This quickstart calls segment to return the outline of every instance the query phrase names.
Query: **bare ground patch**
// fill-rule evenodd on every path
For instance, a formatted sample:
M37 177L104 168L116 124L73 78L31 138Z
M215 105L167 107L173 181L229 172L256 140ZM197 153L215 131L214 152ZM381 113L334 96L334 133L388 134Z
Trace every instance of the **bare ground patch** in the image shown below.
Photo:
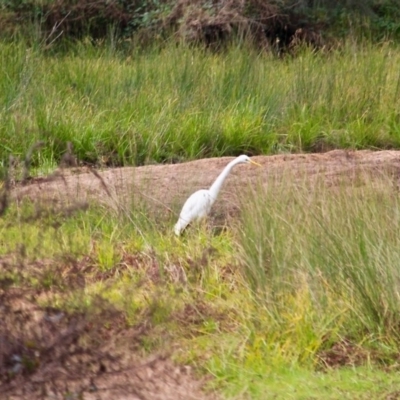
M8 286L4 281L0 289L0 392L5 399L126 399L130 400L171 399L212 399L217 398L211 393L205 394L203 390L204 380L199 380L188 366L178 366L172 362L166 349L150 357L143 357L141 350L141 339L151 332L151 321L144 316L140 324L128 327L124 314L102 298L97 298L89 308L75 311L43 305L43 300L48 296L52 296L55 290L63 291L56 286L47 290L43 287L31 287L17 288ZM14 269L14 276L22 269L31 271L39 280L45 275L46 261L20 264L16 258L4 257L0 261L3 268ZM86 260L80 265L74 265L76 275L83 271L90 271L90 260ZM81 287L86 282L72 282L71 287ZM71 265L64 266L70 273ZM184 309L185 315L190 312ZM91 278L98 279L92 274Z
M65 173L54 174L52 177L35 179L26 185L15 188L12 193L12 198L20 200L26 198L33 200L41 199L56 204L67 200L84 204L90 201L96 201L112 207L133 202L145 202L148 207L157 211L161 218L178 213L185 199L195 190L209 187L232 157L223 157L200 160L181 164L117 168L100 171L93 171L83 168L70 169ZM284 185L286 173L294 176L299 184L312 184L318 179L324 179L327 184L333 186L344 181L360 185L389 176L393 178L393 184L397 186L400 175L400 151L355 151L336 150L325 153L310 154L263 156L253 157L263 168L244 165L236 166L226 181L221 194L214 208L215 212L232 213L238 208L238 194L257 185L268 188L268 183L271 179L279 181Z

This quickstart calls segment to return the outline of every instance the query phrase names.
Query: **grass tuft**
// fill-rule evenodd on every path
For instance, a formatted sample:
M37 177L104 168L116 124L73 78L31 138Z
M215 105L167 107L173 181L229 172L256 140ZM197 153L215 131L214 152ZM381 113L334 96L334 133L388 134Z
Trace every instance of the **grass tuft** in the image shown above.
M165 162L174 162L212 156L311 151L335 148L390 148L399 146L398 119L400 77L397 68L400 53L395 45L385 43L379 46L346 44L339 50L326 54L305 49L294 59L277 59L269 55L233 45L220 55L199 49L170 45L144 53L136 52L110 54L106 45L97 47L85 41L76 46L75 50L57 56L45 53L38 47L29 47L22 41L0 43L2 73L0 80L1 115L3 122L1 129L0 159L6 159L10 153L21 158L35 142L43 141L45 145L32 156L33 167L59 164L65 152L66 143L70 141L78 160L102 166L119 165L137 165Z
M350 338L359 343L368 342L371 347L374 342L391 343L398 340L399 313L398 264L400 259L399 244L399 203L397 193L390 178L375 181L369 172L359 171L360 179L371 182L367 185L345 185L340 181L333 186L323 181L314 182L312 186L297 182L291 173L287 172L283 183L271 179L268 183L268 190L263 190L243 205L244 213L239 232L240 238L239 243L244 275L252 292L260 320L268 320L267 342L279 343L284 349L287 343L299 352L296 358L301 362L307 359L316 362L315 354L327 344L339 336Z

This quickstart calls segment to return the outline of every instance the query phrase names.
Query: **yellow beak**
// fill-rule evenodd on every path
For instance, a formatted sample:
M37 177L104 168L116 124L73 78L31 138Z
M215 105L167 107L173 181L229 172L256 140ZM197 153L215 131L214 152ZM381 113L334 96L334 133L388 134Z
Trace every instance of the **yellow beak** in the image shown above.
M260 167L262 167L262 165L250 159L250 163Z

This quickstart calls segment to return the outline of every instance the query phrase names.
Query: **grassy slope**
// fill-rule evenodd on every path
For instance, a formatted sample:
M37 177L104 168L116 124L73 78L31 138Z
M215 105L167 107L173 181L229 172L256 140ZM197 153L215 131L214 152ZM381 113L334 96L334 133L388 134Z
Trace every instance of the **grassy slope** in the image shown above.
M332 147L355 148L398 147L400 143L400 127L398 119L400 80L398 69L400 54L398 47L387 44L378 46L347 44L334 53L314 55L309 49L301 52L297 58L281 60L237 46L220 55L169 45L162 50L150 50L143 55L135 51L121 55L110 45L97 50L88 43L77 45L74 50L58 56L46 55L37 47L28 48L21 42L9 43L0 43L2 72L0 76L1 128L0 158L5 159L9 153L22 156L33 142L43 139L46 143L34 161L42 166L53 166L65 150L65 142L71 140L81 160L112 164L138 164L189 159L208 156L235 155L244 152L253 153L300 152Z
M284 187L271 180L267 194L256 189L257 196L249 195L242 205L242 221L230 221L228 230L215 235L201 227L193 227L183 239L176 239L171 231L173 221L169 217L163 221L139 207L123 208L122 214L102 209L78 210L70 217L59 211L37 219L38 209L28 205L12 206L0 222L0 253L11 254L15 267L1 273L13 287L39 288L47 294L40 303L70 310L78 310L89 306L99 294L123 312L127 326L148 326L140 341L140 351L145 353L170 349L176 361L194 364L200 371L211 373L215 378L210 384L211 388L221 391L228 398L329 399L348 398L379 398L400 389L400 382L396 368L398 341L397 267L400 256L398 238L399 214L398 198L388 180L370 183L365 187L357 185L350 188L315 185L313 190L299 185L288 174ZM320 358L330 360L323 354L347 337L354 346L343 352L343 364L360 364L365 366L316 372L324 363ZM84 288L63 284L69 277L71 259L88 268L84 273L86 284ZM33 260L45 260L38 273ZM385 373L381 366L391 366Z
M0 253L11 254L18 266L22 258L25 267L22 272L17 268L1 273L16 287L41 287L50 293L48 302L58 307L76 309L89 305L98 293L123 310L127 324L135 326L148 319L151 328L141 340L142 351L151 352L170 345L177 361L190 362L216 376L213 384L230 398L370 398L371 391L377 398L400 388L397 373L383 373L375 364L394 365L398 344L397 266L399 261L398 202L390 185L375 187L371 184L361 194L356 188L336 194L323 187L311 196L288 177L285 188L262 193L262 203L250 197L243 206L243 223L232 222L230 229L217 236L196 228L180 242L169 232L173 220L159 221L144 210L133 208L120 214L96 208L69 216L59 210L42 219L34 208L13 205L0 222ZM96 50L88 44L79 45L74 52L54 58L18 43L2 45L1 104L0 151L4 160L10 153L22 156L33 142L44 139L46 145L35 153L34 163L41 170L53 167L65 149L65 141L71 140L80 159L117 163L140 163L214 155L309 150L322 145L359 148L366 147L398 146L400 139L397 112L399 105L399 49L389 46L357 48L347 44L342 51L326 56L306 52L294 60L279 60L234 48L221 56L190 49L168 47L161 51L122 57L111 50ZM314 372L321 350L326 350L346 336L360 347L361 361L368 367L332 371L327 374ZM89 263L93 271L84 290L65 286L65 260L71 258ZM28 266L35 260L47 259L47 267L40 273Z

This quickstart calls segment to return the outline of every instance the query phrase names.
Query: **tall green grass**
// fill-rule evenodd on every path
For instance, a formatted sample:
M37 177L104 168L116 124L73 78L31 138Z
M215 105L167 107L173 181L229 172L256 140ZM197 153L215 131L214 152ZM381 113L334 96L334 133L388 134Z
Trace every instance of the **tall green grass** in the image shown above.
M337 398L343 393L349 398L370 398L370 392L378 397L399 387L398 372L386 373L374 364L384 364L396 369L399 340L399 239L400 207L397 185L388 175L374 176L371 171L356 171L349 185L349 177L329 181L311 180L300 173L287 170L277 178L272 177L260 187L249 188L242 193L241 220L228 222L227 229L217 232L194 226L179 240L173 233L174 216L160 217L138 201L129 204L122 200L115 209L96 206L68 208L55 204L21 202L12 204L0 221L1 290L34 289L41 291L40 306L50 306L65 310L89 309L99 295L122 312L126 326L144 330L136 347L138 353L147 354L171 349L175 361L195 366L198 371L210 373L215 377L210 385L223 391L227 398L271 398L302 398L324 394L324 398ZM363 369L351 368L320 372L322 353L346 338L362 356Z
M29 47L22 41L0 43L1 64L0 85L0 160L11 153L22 156L34 141L43 140L47 143L36 156L35 164L56 164L66 148L65 141L72 141L76 152L81 160L100 164L119 165L177 161L211 156L308 151L324 148L377 148L398 147L400 143L400 128L398 113L400 98L399 47L389 44L376 46L347 43L339 50L316 54L306 48L293 58L280 59L237 45L220 54L214 54L200 49L169 45L143 53L135 50L124 53L118 52L111 44L96 47L87 41L77 44L68 52L52 53L37 46Z
M358 171L353 185L345 185L343 179L332 186L324 180L317 181L312 185L296 180L291 172L287 172L282 180L269 180L267 187L243 205L244 213L239 232L239 244L244 275L252 292L255 306L255 331L266 347L276 346L291 359L295 358L301 363L316 362L316 354L340 338L346 338L370 348L378 348L385 353L384 348L394 350L399 342L400 301L400 203L397 189L390 177L375 179L371 172Z
M79 294L63 284L63 295L48 297L57 307L89 305L93 296L101 295L123 310L130 326L150 321L151 328L142 340L143 351L150 352L169 345L177 350L174 357L207 370L234 395L241 394L263 398L265 375L274 385L274 373L293 371L307 366L307 377L319 362L320 352L344 337L377 353L380 361L389 363L399 344L399 196L390 177L376 178L361 170L351 186L339 181L333 187L320 180L311 185L287 172L280 181L272 179L243 202L241 223L217 235L196 228L180 241L170 232L174 221L160 221L146 209L124 207L120 214L103 209L80 210L69 216L61 209L40 219L33 206L12 205L0 222L0 253L27 263L22 273L2 271L15 287L41 284L31 260L48 262L49 276L45 287L69 274L65 261L72 257L77 265L88 267L86 289ZM400 99L399 49L388 44L376 47L347 45L331 54L315 54L306 49L295 58L280 60L235 46L220 55L173 45L143 53L121 54L110 48L95 48L89 43L81 43L71 52L55 55L19 43L0 43L0 159L5 161L9 154L24 157L31 145L41 139L46 145L35 152L35 167L55 166L71 140L79 159L100 164L139 164L243 153L267 153L314 150L321 146L361 148L396 147L400 145L399 105ZM188 320L184 311L192 306L194 315Z

